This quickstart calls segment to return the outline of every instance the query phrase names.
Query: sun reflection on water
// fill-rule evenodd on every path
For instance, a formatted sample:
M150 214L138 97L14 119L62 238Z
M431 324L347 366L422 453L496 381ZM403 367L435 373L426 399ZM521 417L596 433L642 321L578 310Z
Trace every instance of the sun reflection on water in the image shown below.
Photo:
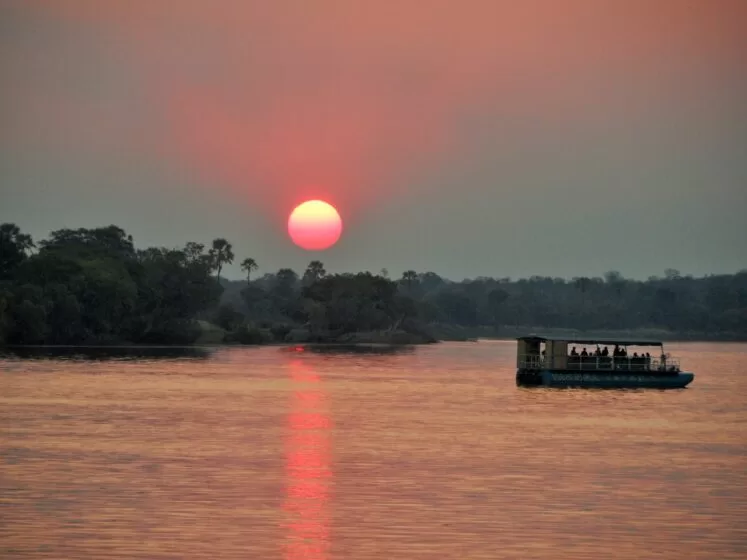
M331 423L327 410L327 398L318 375L300 360L296 359L289 363L290 378L293 388L287 422L287 432L285 442L285 456L286 490L283 508L287 516L285 526L287 530L285 557L289 560L324 560L328 558L330 541L329 500L332 471L330 465L330 446L329 431Z

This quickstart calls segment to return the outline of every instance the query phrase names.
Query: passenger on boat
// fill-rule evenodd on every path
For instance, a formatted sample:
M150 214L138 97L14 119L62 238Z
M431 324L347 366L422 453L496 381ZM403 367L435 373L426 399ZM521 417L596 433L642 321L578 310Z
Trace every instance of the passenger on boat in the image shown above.
M601 352L601 356L598 360L599 367L603 369L610 369L612 366L612 360L609 356L609 349L606 345Z
M601 351L599 346L597 344L597 347L594 353L594 356L598 357L602 355Z
M581 356L583 357L587 357L589 355L586 349L587 348L583 348L582 353L581 351Z
M578 354L575 346L573 346L571 351L570 356L578 356Z
M633 370L645 370L645 358L642 353L639 357L638 352L634 352L632 356L627 359L628 366Z

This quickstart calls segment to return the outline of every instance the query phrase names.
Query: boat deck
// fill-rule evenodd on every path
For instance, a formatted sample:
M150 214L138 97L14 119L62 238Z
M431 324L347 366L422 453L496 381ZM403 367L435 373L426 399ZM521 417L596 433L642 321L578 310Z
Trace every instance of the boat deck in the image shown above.
M622 371L639 373L648 372L660 374L664 372L680 372L680 359L668 357L664 359L649 357L622 357L600 356L568 356L565 365L556 363L552 364L542 356L530 355L519 356L518 367L523 370L542 370L549 369L556 371L622 372Z

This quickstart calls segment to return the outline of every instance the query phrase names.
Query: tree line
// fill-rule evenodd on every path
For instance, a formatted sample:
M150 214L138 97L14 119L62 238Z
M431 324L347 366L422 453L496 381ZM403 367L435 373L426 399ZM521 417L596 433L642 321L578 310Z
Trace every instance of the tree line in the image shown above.
M648 333L666 338L747 340L747 270L734 274L711 275L695 278L667 268L662 276L653 276L645 280L627 279L618 271L607 272L603 277L576 277L569 280L555 277L536 276L520 279L482 277L453 282L432 272L405 271L394 283L398 311L392 316L411 331L428 332L439 338L456 336L511 336L524 334L528 331L557 330L608 333L637 331L640 336ZM333 315L324 315L332 309L318 307L315 297L321 288L361 282L361 275L326 275L321 262L313 260L301 278L288 269L241 282L225 281L221 307L265 323L282 321L283 317L303 318L322 330L332 325L331 317L346 316L351 329L355 322L356 306L347 304L340 293L330 292L324 306L333 305ZM274 292L277 281L286 286L284 299L278 299ZM387 270L374 277L390 282ZM299 307L313 313L306 315L298 312Z
M256 280L250 279L258 264L249 257L240 263L248 278L243 284L241 309L220 303L226 281L220 278L223 267L235 261L232 245L222 237L207 245L190 241L181 248L152 247L137 250L130 235L117 226L56 230L38 244L15 224L0 224L0 344L190 344L199 340L211 323L221 326L220 338L211 342L257 343L286 340L291 331L300 330L311 340L326 340L354 332L386 330L403 323L414 302L399 291L397 283L369 272L352 275L327 275L322 264L315 260L301 278L292 270L284 269Z
M222 292L217 274L232 257L228 242L217 238L209 249L198 243L188 243L181 249L152 248L137 251L131 237L121 228L114 226L91 229L63 229L52 232L49 237L37 244L15 224L0 224L0 342L15 344L95 344L127 342L157 344L190 343L200 334L194 319L197 314L217 304Z
M408 271L393 280L386 271L339 274L328 274L321 261L313 260L301 274L288 268L257 276L258 263L250 257L239 262L247 277L241 281L221 279L222 268L236 260L231 243L219 238L208 244L189 242L181 248L136 248L130 235L117 226L57 230L37 243L14 224L1 224L0 229L0 344L190 344L201 340L210 325L217 325L212 342L262 343L260 342L358 340L362 332L382 341L423 342L445 337L510 335L537 329L572 329L584 331L654 330L690 338L747 339L747 271L694 278L669 269L663 275L642 281L625 278L614 270L601 277L558 278L535 276L526 279L478 278L454 282L431 272Z

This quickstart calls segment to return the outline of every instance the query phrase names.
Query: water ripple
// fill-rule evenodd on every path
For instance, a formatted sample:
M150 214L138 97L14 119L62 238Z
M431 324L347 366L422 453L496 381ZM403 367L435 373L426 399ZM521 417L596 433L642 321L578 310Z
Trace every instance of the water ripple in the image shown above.
M671 348L696 375L695 383L683 391L604 391L520 389L515 386L512 343L481 343L445 344L397 353L301 352L269 348L135 354L74 351L0 358L0 556L6 558L148 558L421 559L644 559L665 558L726 559L747 557L747 440L747 380L739 369L747 354L745 344L684 344Z

